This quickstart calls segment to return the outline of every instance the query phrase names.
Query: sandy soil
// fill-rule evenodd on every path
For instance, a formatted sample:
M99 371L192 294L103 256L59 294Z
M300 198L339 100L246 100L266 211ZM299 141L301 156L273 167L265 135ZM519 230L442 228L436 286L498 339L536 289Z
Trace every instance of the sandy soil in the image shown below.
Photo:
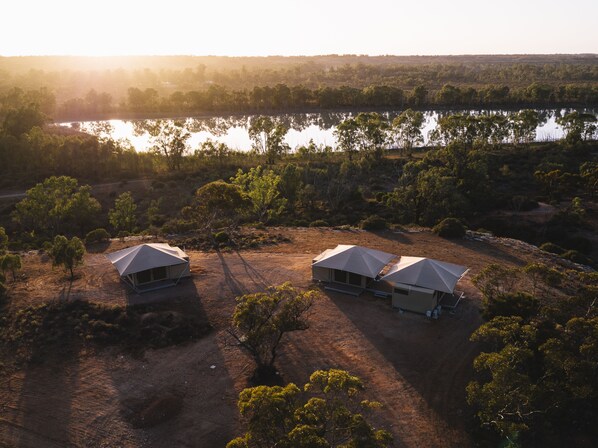
M490 262L521 265L527 261L513 249L476 241L447 241L428 233L379 233L317 229L275 229L291 238L291 242L254 251L219 253L190 252L193 276L178 287L140 295L129 294L102 253L89 253L77 279L69 289L60 270L52 270L49 261L33 253L24 258L24 279L12 288L11 301L14 306L46 300L84 299L105 303L130 303L183 298L194 302L216 330L201 341L176 347L149 351L137 358L113 349L96 354L83 352L66 363L60 356L0 379L0 446L41 447L87 446L94 447L222 447L240 431L236 400L239 392L246 387L254 367L252 362L226 335L236 296L288 281L301 288L311 286L310 261L316 254L339 243L359 244L403 255L427 256L468 266L472 272L457 286L468 294L454 314L444 313L439 321L431 321L420 315L393 311L387 301L366 294L358 298L325 292L312 309L311 329L290 336L283 347L277 365L284 380L303 384L315 369L336 367L349 370L366 381L368 397L384 404L377 422L392 431L397 447L471 447L464 389L471 375L471 363L479 349L467 339L480 324L478 295L469 278ZM134 428L125 416L130 403L149 400L167 393L182 398L182 410L176 417L150 428ZM113 242L108 252L127 243Z

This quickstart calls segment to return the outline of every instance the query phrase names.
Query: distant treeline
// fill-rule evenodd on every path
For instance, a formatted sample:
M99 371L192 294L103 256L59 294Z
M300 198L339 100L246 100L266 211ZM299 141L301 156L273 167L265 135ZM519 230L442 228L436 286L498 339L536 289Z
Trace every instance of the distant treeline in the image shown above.
M598 59L597 55L424 57L393 57L333 56L315 57L227 58L161 57L103 59L93 58L0 58L0 96L9 96L15 87L24 90L43 90L54 98L46 111L51 117L68 119L149 114L191 114L233 112L297 111L311 109L433 107L499 107L596 106L598 102Z

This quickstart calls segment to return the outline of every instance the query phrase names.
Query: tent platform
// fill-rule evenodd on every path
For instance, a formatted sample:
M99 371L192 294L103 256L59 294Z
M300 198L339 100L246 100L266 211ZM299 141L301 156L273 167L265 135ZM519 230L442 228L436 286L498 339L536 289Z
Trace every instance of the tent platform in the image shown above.
M461 291L455 291L451 294L444 293L439 303L443 309L447 309L452 310L456 309L461 300L465 297L465 293Z
M178 282L170 279L155 282L145 285L138 285L134 286L127 282L133 289L137 294L153 291L170 287L175 286L179 283Z
M349 285L337 283L329 283L323 288L326 290L356 296L356 297L360 295L364 292L364 289L360 287Z

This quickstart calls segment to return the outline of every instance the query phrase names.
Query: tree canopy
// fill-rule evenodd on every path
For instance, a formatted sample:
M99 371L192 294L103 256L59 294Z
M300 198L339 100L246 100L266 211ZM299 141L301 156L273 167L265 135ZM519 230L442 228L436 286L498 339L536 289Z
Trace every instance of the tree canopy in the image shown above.
M360 378L342 370L331 369L327 371L320 370L313 373L308 383L301 389L293 383L283 386L261 386L243 390L239 397L238 407L247 429L246 433L228 443L227 448L254 448L267 447L296 448L387 447L392 445L392 437L388 431L374 428L366 419L370 413L381 406L378 402L366 400L361 397L365 388Z

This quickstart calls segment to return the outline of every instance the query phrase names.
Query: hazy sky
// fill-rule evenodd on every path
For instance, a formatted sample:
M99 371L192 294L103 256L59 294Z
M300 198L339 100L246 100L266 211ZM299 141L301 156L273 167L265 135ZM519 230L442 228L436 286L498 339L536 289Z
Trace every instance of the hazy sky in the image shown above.
M0 28L0 55L126 55L139 54L246 55L387 54L407 55L521 53L598 53L598 0L505 0L499 1L477 0L380 1L326 0L218 0L212 1L190 0L140 1L122 0L7 0L1 5L2 21Z

